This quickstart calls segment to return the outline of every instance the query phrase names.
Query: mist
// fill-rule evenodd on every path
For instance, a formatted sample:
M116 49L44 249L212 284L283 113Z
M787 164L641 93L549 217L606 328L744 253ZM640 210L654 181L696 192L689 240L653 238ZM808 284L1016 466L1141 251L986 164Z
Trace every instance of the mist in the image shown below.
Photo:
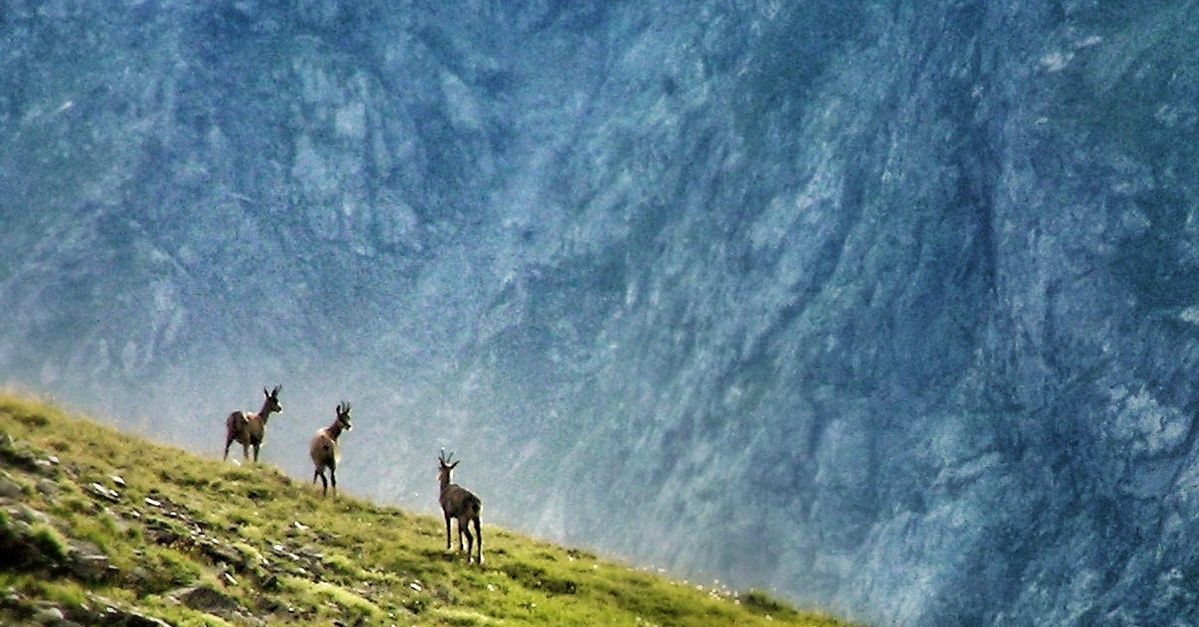
M1196 3L994 2L458 2L221 1L6 2L0 6L0 383L52 397L144 436L218 457L228 412L259 409L262 388L282 383L283 414L271 418L261 458L305 483L312 478L305 444L343 399L355 405L338 484L349 493L432 513L439 448L463 460L454 477L484 499L483 520L692 577L763 589L854 618L888 624L1161 623L1196 621L1196 368L1199 364L1199 221Z

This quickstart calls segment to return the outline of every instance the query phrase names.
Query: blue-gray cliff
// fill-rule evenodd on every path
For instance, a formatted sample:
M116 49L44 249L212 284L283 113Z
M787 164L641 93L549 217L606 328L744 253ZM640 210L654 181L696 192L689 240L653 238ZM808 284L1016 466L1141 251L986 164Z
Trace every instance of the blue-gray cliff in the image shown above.
M0 378L102 409L119 421L215 454L225 411L255 404L258 386L283 381L285 414L273 421L263 457L305 476L302 442L348 396L361 416L346 441L345 487L429 509L436 448L458 449L462 479L483 495L492 519L737 585L775 587L791 598L886 624L1189 624L1199 621L1199 424L1199 154L1199 4L1189 1L933 2L547 2L130 1L108 3L6 0L0 12Z

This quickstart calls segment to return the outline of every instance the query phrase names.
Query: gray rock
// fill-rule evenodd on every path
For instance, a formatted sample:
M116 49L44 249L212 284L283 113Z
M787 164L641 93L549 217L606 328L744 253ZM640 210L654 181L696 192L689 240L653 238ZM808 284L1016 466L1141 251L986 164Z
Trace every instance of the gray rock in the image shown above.
M40 523L49 524L51 520L50 516L25 504L19 504L15 510L14 517L18 520L30 523Z
M55 607L42 607L35 612L34 616L34 620L39 623L49 625L56 625L65 620L65 614L62 609Z
M39 478L36 483L36 488L39 493L45 496L52 497L56 496L62 491L58 483L48 478Z
M22 497L24 493L23 487L18 483L7 473L0 473L0 497L16 499Z
M174 627L169 622L134 611L122 609L109 604L98 618L99 624L112 627Z
M198 544L202 552L216 563L221 563L228 564L239 569L244 565L244 560L241 554L234 549L217 544L209 540L199 542Z
M68 566L72 574L80 579L91 582L98 582L114 576L116 573L108 557L102 554L80 552L76 551L71 553L68 559Z
M236 600L221 592L207 585L200 585L171 592L168 596L175 598L188 607L200 611L217 614L229 614L239 609L239 605Z
M115 490L110 489L98 483L93 482L89 486L90 491L94 495L112 502L120 502L120 494Z
M43 475L50 476L57 474L57 464L49 459L34 459L34 470Z

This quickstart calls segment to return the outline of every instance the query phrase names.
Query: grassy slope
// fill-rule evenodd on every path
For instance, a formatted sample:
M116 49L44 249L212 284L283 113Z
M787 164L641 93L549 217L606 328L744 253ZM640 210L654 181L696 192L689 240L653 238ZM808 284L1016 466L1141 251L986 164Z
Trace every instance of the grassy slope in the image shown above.
M487 564L479 568L443 551L441 521L347 497L334 501L268 467L237 467L131 437L35 401L0 394L0 481L20 487L20 495L0 496L0 540L13 534L20 517L33 521L37 545L44 548L50 564L17 566L0 559L0 624L28 622L52 603L79 623L97 622L106 607L126 609L173 623L214 625L289 622L317 624L523 624L590 625L599 624L840 625L825 616L797 612L755 592L746 595L700 590L601 559L587 552L562 548L485 526ZM114 566L98 579L74 575L68 564L69 544L86 539ZM216 601L190 601L186 591L198 587L203 592L215 591ZM120 493L101 496L92 483ZM29 507L48 515L49 521L29 513Z

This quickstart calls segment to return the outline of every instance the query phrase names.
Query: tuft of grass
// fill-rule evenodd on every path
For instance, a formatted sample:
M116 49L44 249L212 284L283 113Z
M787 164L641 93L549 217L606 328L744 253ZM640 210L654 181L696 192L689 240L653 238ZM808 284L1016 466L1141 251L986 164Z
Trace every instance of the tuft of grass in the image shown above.
M77 608L82 607L86 604L87 598L85 589L73 581L37 581L30 590L32 594L68 608Z
M576 582L569 578L551 574L546 568L533 564L522 562L515 562L502 566L501 570L510 578L527 588L543 590L551 594L575 594L579 588ZM554 559L551 555L549 559Z
M21 605L27 610L31 610L39 603L51 603L68 609L83 607L87 601L87 592L85 588L74 581L66 580L46 580L39 576L0 571L0 590L14 592L24 597L29 597ZM0 617L4 616L3 610L0 610Z
M160 594L167 591L194 583L199 580L203 570L196 560L174 549L154 546L146 547L140 561L141 571L145 574L138 580L137 591L141 594Z
M457 625L466 626L498 624L500 621L491 617L469 610L461 610L449 608L439 608L433 612L436 619L450 625Z
M0 546L6 546L10 545L17 540L17 535L12 526L11 518L6 510L0 508Z
M311 582L306 580L290 579L308 598L307 600L315 605L325 602L330 602L340 608L340 613L350 618L355 622L377 622L385 619L386 615L376 604L352 591L326 582Z
M362 571L355 562L346 556L339 554L326 555L322 561L325 566L337 573L345 575L354 575L358 574Z
M64 561L68 557L69 547L66 539L54 528L44 523L35 523L30 530L30 539L33 544L42 554L60 562Z

